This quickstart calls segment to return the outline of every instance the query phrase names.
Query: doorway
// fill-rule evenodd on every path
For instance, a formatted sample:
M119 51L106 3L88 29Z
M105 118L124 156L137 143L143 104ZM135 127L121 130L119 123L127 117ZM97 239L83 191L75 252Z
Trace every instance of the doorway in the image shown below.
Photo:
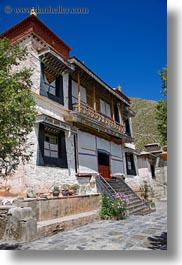
M126 163L127 174L130 175L131 175L135 176L136 174L136 170L135 166L134 157L133 153L125 153Z
M110 163L109 154L105 152L101 151L98 151L98 171L101 175L102 177L106 179L110 179L111 178L110 173Z
M156 178L155 173L155 166L154 165L150 165L151 169L152 179L155 179Z

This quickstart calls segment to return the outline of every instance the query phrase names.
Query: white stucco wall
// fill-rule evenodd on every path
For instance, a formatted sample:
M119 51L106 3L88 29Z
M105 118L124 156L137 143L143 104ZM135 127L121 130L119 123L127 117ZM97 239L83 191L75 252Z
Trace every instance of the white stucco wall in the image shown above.
M35 40L32 35L30 35L20 41L20 46L24 47L26 46L28 53L28 55L24 61L21 61L20 65L18 66L16 66L15 70L25 68L23 67L32 68L33 70L33 72L31 78L33 84L32 87L32 91L35 93L39 94L40 86L40 61L38 55L38 53L35 48L34 50L33 43L39 42Z
M68 109L68 103L69 105L68 101L69 102L68 96L68 92L69 78L69 74L66 72L62 74L63 78L63 88L64 102L64 107Z

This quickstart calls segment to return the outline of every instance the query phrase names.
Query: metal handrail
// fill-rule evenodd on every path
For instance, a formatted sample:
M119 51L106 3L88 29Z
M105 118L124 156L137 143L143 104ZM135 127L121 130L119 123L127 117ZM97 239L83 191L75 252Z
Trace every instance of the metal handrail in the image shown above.
M106 185L110 187L110 190L111 188L114 193L116 192L110 184L100 175L100 178L105 184Z
M99 176L96 176L96 183L100 186L101 190L102 193L102 191L106 191L106 193L112 198L114 198L112 193L111 192L108 188L108 186L109 186L111 190L115 193L115 190L111 187L109 183L105 181L105 180L101 175L97 175Z

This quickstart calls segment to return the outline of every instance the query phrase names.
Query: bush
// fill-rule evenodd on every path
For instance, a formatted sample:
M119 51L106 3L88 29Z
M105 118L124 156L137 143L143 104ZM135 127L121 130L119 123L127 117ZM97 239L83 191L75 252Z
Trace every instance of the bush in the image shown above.
M152 199L151 201L150 199L149 204L151 207L155 207L155 203Z
M79 189L81 187L77 184L74 184L70 186L70 189L75 190Z
M141 186L140 187L141 195L145 201L148 201L149 197L149 196L154 197L154 191L152 187L146 182L148 181L144 181L144 184Z
M101 219L113 219L111 218L118 219L123 219L126 215L127 207L129 204L130 203L128 197L125 195L121 193L115 193L114 196L114 198L111 198L105 194L102 197L102 204L100 214Z
M59 191L59 186L57 185L55 185L53 189L55 191Z
M64 184L61 186L62 190L69 190L70 189L70 185L68 184Z

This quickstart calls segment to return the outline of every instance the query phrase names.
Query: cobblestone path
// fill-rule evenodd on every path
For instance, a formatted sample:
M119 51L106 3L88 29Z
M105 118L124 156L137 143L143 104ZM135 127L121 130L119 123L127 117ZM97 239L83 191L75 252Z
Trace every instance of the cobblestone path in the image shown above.
M101 220L95 222L66 232L62 232L52 236L21 245L18 249L25 250L23 249L30 250L145 250L149 250L150 242L147 238L153 236L159 236L163 232L167 232L167 201L161 201L156 203L156 211L144 216L136 215L131 216L123 220L116 221L110 220L109 221Z

